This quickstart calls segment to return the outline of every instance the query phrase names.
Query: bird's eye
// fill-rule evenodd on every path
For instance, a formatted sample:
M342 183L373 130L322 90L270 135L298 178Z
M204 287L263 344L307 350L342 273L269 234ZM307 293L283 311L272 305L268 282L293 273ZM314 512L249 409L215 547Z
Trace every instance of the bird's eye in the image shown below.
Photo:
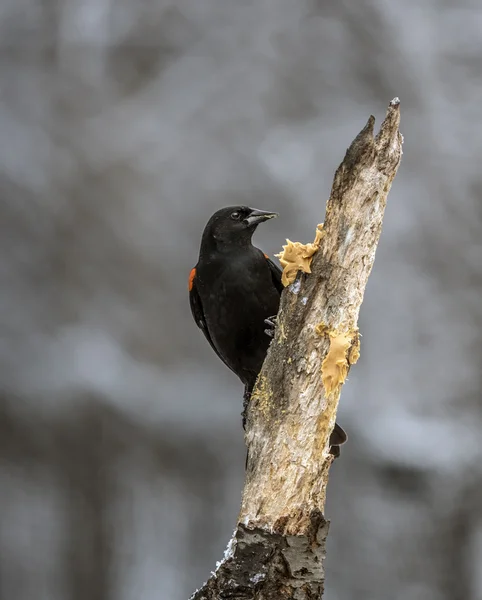
M239 220L241 216L241 213L237 211L236 211L231 214L231 218L234 220Z

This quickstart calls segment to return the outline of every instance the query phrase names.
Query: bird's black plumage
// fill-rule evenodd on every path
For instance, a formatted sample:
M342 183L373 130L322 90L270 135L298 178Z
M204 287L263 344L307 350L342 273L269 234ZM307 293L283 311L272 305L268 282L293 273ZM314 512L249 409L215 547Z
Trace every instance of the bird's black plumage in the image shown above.
M265 332L265 319L277 314L282 290L281 271L263 252L252 244L252 235L260 223L278 215L271 212L257 210L244 206L231 206L217 211L208 222L203 233L198 263L191 272L189 280L190 303L193 317L213 349L225 364L238 376L245 386L245 401L249 398L265 358L271 339ZM335 446L343 443L347 439L344 430L336 424L330 442ZM334 451L337 455L339 450L334 447Z

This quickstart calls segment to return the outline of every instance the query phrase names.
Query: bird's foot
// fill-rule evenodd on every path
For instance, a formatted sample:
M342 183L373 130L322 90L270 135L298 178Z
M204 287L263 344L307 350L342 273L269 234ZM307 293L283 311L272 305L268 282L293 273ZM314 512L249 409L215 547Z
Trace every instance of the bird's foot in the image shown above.
M242 421L243 429L246 429L247 412L251 395L251 391L249 391L246 387L243 397L243 410L241 414L242 416Z
M269 329L265 329L264 331L268 336L272 338L274 337L277 317L277 315L274 315L264 320L264 323L269 326Z

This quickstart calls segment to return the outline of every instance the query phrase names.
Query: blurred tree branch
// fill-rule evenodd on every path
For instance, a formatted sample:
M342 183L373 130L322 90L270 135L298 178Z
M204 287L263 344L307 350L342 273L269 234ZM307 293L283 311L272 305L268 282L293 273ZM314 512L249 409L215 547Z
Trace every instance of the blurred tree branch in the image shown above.
M400 112L398 99L393 99L378 134L374 136L374 117L370 117L365 127L353 141L335 175L318 252L314 256L311 266L311 275L298 274L297 280L283 291L275 335L250 402L246 435L249 457L241 509L237 526L224 557L209 580L192 596L193 600L213 600L225 597L251 600L292 598L298 600L321 598L324 585L323 563L328 524L323 515L329 471L333 458L330 454L328 440L334 425L341 388L351 365L359 356L358 315L380 235L387 196L400 163L402 152L402 137L399 132Z

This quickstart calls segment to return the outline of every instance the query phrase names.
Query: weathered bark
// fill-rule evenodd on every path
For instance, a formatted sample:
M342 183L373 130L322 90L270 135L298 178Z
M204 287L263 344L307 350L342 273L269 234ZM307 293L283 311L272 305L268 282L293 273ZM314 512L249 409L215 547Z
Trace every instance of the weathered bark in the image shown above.
M324 582L323 563L328 524L323 515L329 470L333 459L329 452L328 440L334 425L341 387L351 364L358 358L359 343L357 321L365 288L374 260L388 194L402 156L402 137L399 131L399 100L391 102L379 133L374 137L374 118L370 117L366 126L353 141L336 173L327 207L320 248L313 258L311 275L301 274L283 292L276 332L250 403L246 435L249 457L241 509L237 527L223 559L207 583L192 596L194 600L229 598L275 600L291 598L298 600L321 598Z

